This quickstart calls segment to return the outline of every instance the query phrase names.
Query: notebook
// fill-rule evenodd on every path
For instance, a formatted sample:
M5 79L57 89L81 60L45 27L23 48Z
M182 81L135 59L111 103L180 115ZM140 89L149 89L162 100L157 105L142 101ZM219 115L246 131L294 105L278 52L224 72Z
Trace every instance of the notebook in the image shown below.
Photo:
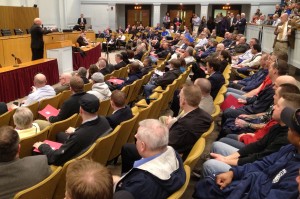
M43 144L44 143L47 144L54 150L56 150L60 148L62 144L63 143L60 143L48 140L44 140ZM36 148L32 151L40 153L40 151Z
M40 114L46 118L50 117L51 116L57 116L59 112L59 110L48 104L44 109L38 112Z
M235 109L243 106L245 105L238 102L238 98L237 100L233 95L229 95L224 101L220 107L222 111L227 110L225 109L229 108Z
M110 80L106 80L114 84L118 84L118 85L123 83L124 81L125 80L117 79L108 79Z

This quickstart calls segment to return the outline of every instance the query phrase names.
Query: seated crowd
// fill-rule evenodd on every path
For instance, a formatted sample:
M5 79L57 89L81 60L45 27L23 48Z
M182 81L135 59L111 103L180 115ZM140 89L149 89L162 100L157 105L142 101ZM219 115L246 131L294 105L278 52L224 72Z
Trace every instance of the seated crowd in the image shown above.
M280 52L268 54L262 52L260 43L257 38L251 38L248 44L244 35L227 32L219 43L213 34L206 28L199 32L189 33L187 26L183 31L163 28L158 24L156 28L129 25L125 31L120 26L115 35L108 29L102 33L107 40L102 47L113 49L124 45L127 49L115 55L115 64L110 64L102 57L88 68L82 67L72 73L61 74L59 85L54 88L47 84L47 78L42 74L37 74L34 78L34 85L31 92L22 103L21 107L14 105L7 107L5 103L0 103L1 114L11 111L15 111L13 115L13 127L0 127L0 167L2 180L0 180L0 198L11 198L18 192L36 184L49 176L51 172L49 165L63 166L67 162L74 159L89 149L98 139L110 134L117 126L134 117L133 107L137 99L129 102L129 95L125 92L128 87L149 75L149 81L132 93L140 92L139 99L144 98L148 105L157 99L153 97L157 90L166 90L187 72L188 79L171 94L170 108L174 114L155 118L145 118L137 123L138 127L135 136L135 143L127 143L122 146L121 155L122 163L120 176L112 175L105 166L87 159L73 161L67 169L65 198L149 198L166 199L182 187L186 179L184 164L195 144L210 127L214 120L212 116L221 105L215 102L224 95L224 104L230 104L222 110L221 128L218 139L213 143L209 154L200 174L202 178L195 186L194 198L297 198L299 194L297 182L299 182L300 116L300 90L294 77L288 75L288 54ZM35 149L30 157L19 158L20 141L38 133L47 127L71 117L75 114L80 114L82 121L79 125L70 127L56 134L55 141L61 143L60 148L54 149L46 142L37 142L33 145ZM70 96L62 103L56 116L34 118L34 114L28 106L34 103L66 91L71 92ZM104 108L100 104L106 101L110 103L111 113L107 115L99 115L98 111ZM84 90L87 83L92 85L90 90ZM130 39L126 39L124 33L132 35ZM224 87L228 87L226 93L221 92ZM125 71L125 75L113 75L121 74L121 70Z

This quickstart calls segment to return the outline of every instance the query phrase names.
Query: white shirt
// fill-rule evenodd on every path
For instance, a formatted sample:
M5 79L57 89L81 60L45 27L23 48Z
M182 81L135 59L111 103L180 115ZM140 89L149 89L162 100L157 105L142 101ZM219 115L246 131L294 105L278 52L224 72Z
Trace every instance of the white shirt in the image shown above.
M201 47L207 44L208 42L207 38L202 38L204 39L200 39L198 43L196 44L195 49L197 47Z
M54 88L49 85L45 85L44 87L38 88L37 87L36 91L28 95L28 97L25 101L25 103L21 106L27 106L35 102L39 101L43 99L52 97L56 95Z

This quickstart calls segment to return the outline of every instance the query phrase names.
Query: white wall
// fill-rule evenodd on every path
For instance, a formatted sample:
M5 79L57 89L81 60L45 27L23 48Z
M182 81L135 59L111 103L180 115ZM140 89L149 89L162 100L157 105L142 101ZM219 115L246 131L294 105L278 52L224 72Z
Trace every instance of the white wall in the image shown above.
M87 17L91 18L91 24L92 26L94 31L97 32L99 30L103 31L108 25L109 27L109 17L108 10L111 8L106 4L81 4L81 13L82 13Z
M259 8L261 10L262 14L266 15L267 17L268 15L269 14L274 14L275 10L275 5L260 5Z
M46 0L48 1L42 0L38 0L37 3L37 4L39 8L39 16L41 19L45 27L46 26L56 26L60 28L60 24L59 11L59 4L58 0L50 0L52 1Z
M65 7L66 12L65 17L66 15L66 21L67 25L75 25L77 23L77 19L79 18L81 13L80 6L80 2L77 0L64 0L66 3L66 9ZM83 13L84 15L86 14L84 13Z
M120 26L124 29L125 29L127 25L125 23L125 5L123 5L117 4L116 6L117 12L116 10L117 14L117 27Z
M165 15L167 11L168 13L167 7L169 6L165 4L163 4L159 7L161 7L160 18L160 23L162 27L163 25L163 18Z

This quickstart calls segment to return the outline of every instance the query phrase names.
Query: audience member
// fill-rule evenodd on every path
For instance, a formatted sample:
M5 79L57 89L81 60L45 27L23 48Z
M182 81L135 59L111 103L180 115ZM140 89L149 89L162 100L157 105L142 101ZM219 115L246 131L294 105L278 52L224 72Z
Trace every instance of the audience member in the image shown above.
M70 80L72 76L71 73L63 73L62 75L61 73L59 80L60 86L59 86L55 88L54 89L56 93L57 94L58 94L66 90L70 90Z
M77 75L82 78L82 79L84 83L85 84L89 83L89 81L87 77L87 69L84 67L80 67L77 72Z
M97 65L96 64L92 64L92 66L91 64L88 70L88 79L91 79L91 77L94 73L99 72L99 69Z
M0 188L0 199L9 199L13 198L16 193L23 190L35 185L46 178L51 174L51 170L47 163L47 159L46 156L38 155L40 156L30 156L20 159L19 156L20 147L19 140L19 136L17 132L11 127L5 126L0 128L0 169L1 173Z
M6 104L7 103L1 102L0 103L0 115L4 114L4 113L8 112L8 108Z
M211 91L211 83L208 79L204 78L199 78L195 80L194 85L198 86L200 88L202 97L201 96L201 100L199 104L199 108L204 110L205 111L209 114L211 115L212 114L216 111L215 110L213 99L210 93Z
M124 121L131 119L133 116L132 112L130 107L125 104L126 100L126 96L124 92L119 90L116 90L112 92L110 103L114 111L113 111L112 115L106 117L112 129L113 129L117 126Z
M92 90L86 92L94 95L101 101L103 101L109 99L111 95L111 92L108 86L104 81L104 77L102 73L98 72L96 72L91 76L92 84L93 82Z
M65 133L63 132L57 134L57 142L65 143L58 149L54 151L49 145L42 142L38 142L34 144L34 147L38 149L43 154L47 155L48 160L48 164L61 165L83 152L94 142L100 137L108 134L111 130L110 126L107 120L104 117L96 115L99 108L99 99L95 96L91 94L85 94L79 99L80 109L80 114L83 120L81 125L76 129L72 127L68 128Z
M93 199L91 198L98 199L113 199L113 183L112 176L109 170L104 166L96 162L90 161L92 160L83 159L81 160L77 160L69 165L67 169L66 178L66 186L65 199Z
M123 56L120 54L116 54L115 57L116 64L114 66L114 70L117 70L121 68L126 66L127 65L123 60Z
M38 73L40 74L35 75L34 80L34 86L32 86L32 93L28 95L27 99L24 100L22 106L27 106L35 102L39 101L43 99L48 98L55 96L55 92L53 88L49 85L45 85L47 84L46 76L44 74Z
M225 80L222 74L219 70L221 66L221 64L219 60L215 59L209 59L207 63L206 64L207 68L207 72L209 75L208 81L209 80L211 84L211 96L212 96L214 100L220 89L225 82Z
M30 109L29 109L26 107L20 107L18 108L17 108L13 116L13 120L16 127L15 128L16 131L18 132L20 139L23 139L31 136L36 134L40 132L40 128L38 124L37 123L33 123L33 114Z
M180 188L185 183L185 173L181 158L172 147L168 146L169 134L167 127L157 120L153 119L147 119L140 122L138 130L135 136L137 140L136 145L137 150L142 159L135 161L133 168L120 179L116 176L114 176L114 182L116 185L116 192L123 190L129 191L135 198L144 198L147 196L148 198L165 199Z

